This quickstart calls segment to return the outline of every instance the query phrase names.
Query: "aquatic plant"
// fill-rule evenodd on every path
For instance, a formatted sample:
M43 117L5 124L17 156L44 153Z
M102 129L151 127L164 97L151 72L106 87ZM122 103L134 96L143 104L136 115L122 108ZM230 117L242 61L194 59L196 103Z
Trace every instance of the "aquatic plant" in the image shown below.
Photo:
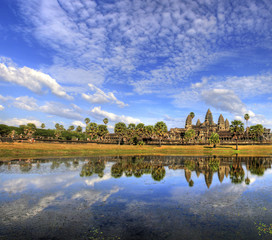
M255 225L258 231L259 236L261 236L263 234L267 234L272 235L272 224L268 225L264 223L255 223Z

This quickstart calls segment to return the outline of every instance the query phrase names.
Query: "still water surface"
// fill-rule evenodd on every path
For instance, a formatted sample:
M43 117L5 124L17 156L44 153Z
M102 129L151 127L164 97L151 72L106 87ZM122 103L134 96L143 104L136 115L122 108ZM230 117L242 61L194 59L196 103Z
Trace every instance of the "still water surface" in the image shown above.
M202 157L166 156L137 156L129 157L109 157L38 159L30 159L1 163L0 168L0 239L272 239L272 157Z

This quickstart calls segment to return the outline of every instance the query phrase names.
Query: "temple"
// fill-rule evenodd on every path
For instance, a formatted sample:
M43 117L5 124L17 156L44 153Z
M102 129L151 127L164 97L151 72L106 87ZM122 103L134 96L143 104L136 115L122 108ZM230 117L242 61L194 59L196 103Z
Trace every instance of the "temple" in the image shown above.
M212 113L210 109L208 109L203 122L201 122L199 118L194 126L192 123L193 117L189 114L186 119L185 124L185 128L174 128L170 129L169 135L170 139L175 140L182 140L187 130L192 129L195 131L195 139L193 139L193 143L208 143L210 137L213 132L219 133L220 142L233 142L233 135L230 130L230 124L228 119L224 119L223 115L221 113L218 119L217 123L215 123L213 117ZM250 140L248 134L249 128L246 128L245 132L240 137L239 141L246 141ZM270 140L271 136L270 129L264 129L263 140Z

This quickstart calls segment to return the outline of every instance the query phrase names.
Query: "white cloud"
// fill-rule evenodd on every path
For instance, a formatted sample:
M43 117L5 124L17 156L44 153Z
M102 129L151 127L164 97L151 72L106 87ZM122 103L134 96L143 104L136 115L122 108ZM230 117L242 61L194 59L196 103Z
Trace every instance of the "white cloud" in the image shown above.
M267 94L272 94L272 74L267 73L260 75L240 76L236 76L218 77L214 76L208 77L203 77L201 81L191 85L193 89L222 89L226 88L233 91L243 99L250 98L260 95Z
M63 97L67 99L72 99L72 97L67 94L63 89L56 81L56 80L52 78L48 75L36 70L26 67L21 68L17 68L13 66L6 66L5 64L1 63L0 64L0 80L8 82L17 84L25 87L36 93L42 93L44 88L45 87L50 89L52 93L60 97Z
M28 123L34 123L36 126L40 126L41 124L42 123L38 120L33 119L17 118L11 118L13 119L8 119L4 120L0 119L0 123L5 124L10 126L14 126L25 125Z
M62 117L70 119L76 119L81 120L84 118L79 114L77 109L71 108L68 107L60 103L54 102L48 102L44 105L39 107L39 110L45 113L51 114L53 115Z
M73 125L77 126L86 127L86 124L81 121L73 121L72 124Z
M231 90L225 89L213 89L209 90L204 90L201 92L201 96L207 105L223 111L232 113L234 114L243 115L248 112L247 111L246 105L242 102L238 96Z
M88 84L91 90L92 91L96 93L92 94L93 95L83 93L82 95L82 99L83 98L91 103L95 103L100 104L111 102L109 103L114 103L120 107L124 107L129 105L123 102L118 100L112 92L106 93L97 87L96 87L92 84Z
M80 85L84 85L90 83L94 83L99 86L104 82L104 74L101 74L102 71L103 73L103 69L95 70L88 70L66 66L56 65L54 65L48 68L44 67L44 71L48 72L51 76L58 80L59 83L73 84Z
M29 111L34 111L41 112L53 115L70 119L75 119L82 120L83 118L81 115L82 111L83 112L81 108L75 104L71 104L70 106L67 106L61 103L57 102L47 102L43 105L38 105L37 101L35 98L26 96L22 96L20 97L14 98L10 96L5 97L0 95L0 99L1 101L1 97L4 99L9 99L9 100L14 107Z
M115 127L111 125L107 125L107 128L111 130L115 129L113 128Z
M2 105L0 105L0 111L4 110L4 106Z
M13 99L12 97L8 96L2 96L0 93L0 100L1 102L5 102L10 100Z
M56 68L51 71L53 75L59 77L65 81L65 75L68 81L73 81L74 77L82 76L82 80L78 79L79 82L86 83L89 75L93 75L98 81L89 80L98 86L105 81L129 83L134 86L137 93L163 92L167 89L175 88L177 83L182 83L193 73L202 69L226 55L223 49L227 49L230 54L247 45L251 47L270 46L271 24L269 20L272 16L271 9L263 2L256 4L252 1L231 3L227 1L216 2L212 1L201 1L201 3L189 0L164 2L123 0L112 3L76 0L57 1L37 0L28 1L20 0L19 4L22 13L31 30L26 29L27 32L33 34L40 43L50 47L56 51L55 58ZM139 78L131 78L136 73ZM143 73L137 69L144 69ZM245 35L250 36L245 39Z
M15 98L14 102L13 103L14 106L18 108L26 110L31 111L37 110L39 108L36 102L36 101L37 100L32 97L24 96L19 97Z
M101 109L100 105L99 107L95 107L91 110L91 114L96 118L100 119L107 118L110 120L108 121L117 122L123 122L127 124L132 123L139 123L141 122L140 119L135 118L123 115L119 116L113 113L108 112L101 110Z

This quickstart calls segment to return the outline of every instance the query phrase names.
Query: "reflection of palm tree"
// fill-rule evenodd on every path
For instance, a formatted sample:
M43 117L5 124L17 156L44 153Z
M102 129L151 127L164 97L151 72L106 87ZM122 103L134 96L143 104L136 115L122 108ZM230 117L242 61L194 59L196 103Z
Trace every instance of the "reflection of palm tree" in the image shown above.
M115 178L120 178L123 174L123 168L121 163L119 162L117 163L116 163L112 166L111 171L111 176Z
M264 174L265 168L263 164L263 161L259 159L255 159L257 158L253 159L250 166L250 170L251 174L253 174L259 176L263 176Z
M248 177L245 179L245 182L248 186L250 183L250 179Z
M104 175L105 164L103 160L99 160L95 159L93 160L91 160L87 163L82 166L82 170L80 174L81 177L88 177L93 175L93 173L98 175L101 179Z
M192 187L194 186L194 181L191 179L189 182L189 186Z
M153 166L152 169L152 173L151 171L152 178L156 181L161 181L165 176L165 172L166 174L165 168L162 166Z
M248 171L249 167L248 162L248 157L247 160L247 167L246 165L247 173L247 179L246 177L245 182L248 186L250 183L250 179L248 177Z
M238 160L238 156L236 153L236 159L231 167L230 172L230 178L232 181L232 183L239 184L243 182L244 180L244 176L245 174L241 164L240 160Z
M80 175L80 177L89 177L93 175L93 173L92 168L90 164L87 163L83 165L82 168Z
M23 172L29 172L32 168L32 164L27 162L24 162L20 164L20 170Z
M60 168L59 167L61 163L59 160L53 160L50 168L53 170L54 169Z

